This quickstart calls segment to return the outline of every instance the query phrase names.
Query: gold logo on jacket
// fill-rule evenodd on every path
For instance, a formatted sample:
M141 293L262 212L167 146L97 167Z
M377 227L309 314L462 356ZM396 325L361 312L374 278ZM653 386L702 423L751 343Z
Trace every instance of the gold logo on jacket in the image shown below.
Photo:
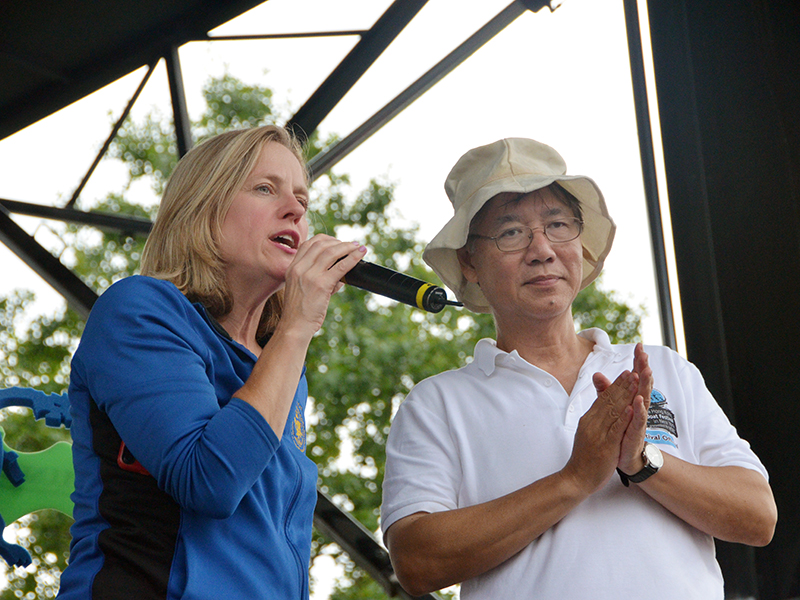
M299 405L295 405L294 416L294 420L292 426L292 437L297 448L304 452L306 447L306 432L304 419L304 415Z

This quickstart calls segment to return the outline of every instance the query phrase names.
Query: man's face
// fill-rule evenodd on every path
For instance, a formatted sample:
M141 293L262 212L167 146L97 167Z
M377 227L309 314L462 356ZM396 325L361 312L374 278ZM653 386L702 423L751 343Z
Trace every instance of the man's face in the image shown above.
M568 314L571 320L571 304L580 289L582 278L582 249L580 237L567 242L551 242L544 233L546 227L556 221L575 218L572 210L555 196L548 187L519 197L515 194L501 194L492 199L472 224L470 233L485 237L474 238L459 254L463 274L468 281L478 284L489 302L499 325L506 321L521 318L550 319ZM510 252L502 252L491 238L509 234L518 227L529 227L534 231L529 247Z

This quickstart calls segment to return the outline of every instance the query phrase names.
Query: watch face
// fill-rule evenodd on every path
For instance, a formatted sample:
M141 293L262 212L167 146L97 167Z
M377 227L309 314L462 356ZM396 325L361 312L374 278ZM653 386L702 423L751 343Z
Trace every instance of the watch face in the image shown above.
M651 465L657 469L660 469L663 465L664 461L663 456L660 449L656 446L652 444L647 443L644 448L644 453L648 461Z

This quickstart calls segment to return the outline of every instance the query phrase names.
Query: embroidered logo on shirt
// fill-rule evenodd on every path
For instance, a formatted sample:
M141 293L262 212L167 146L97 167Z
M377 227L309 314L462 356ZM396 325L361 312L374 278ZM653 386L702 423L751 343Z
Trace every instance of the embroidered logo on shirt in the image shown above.
M674 414L667 406L667 401L664 395L659 391L653 388L648 415L646 437L647 441L654 443L667 444L677 448L677 443L678 433Z
M297 448L304 452L306 447L306 432L303 412L298 404L295 404L294 419L292 426L292 438Z

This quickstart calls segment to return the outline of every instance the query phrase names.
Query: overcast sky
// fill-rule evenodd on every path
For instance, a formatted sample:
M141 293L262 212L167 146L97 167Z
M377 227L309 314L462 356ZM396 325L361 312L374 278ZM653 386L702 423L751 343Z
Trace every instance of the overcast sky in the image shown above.
M336 171L352 175L354 194L372 177L385 177L397 183L396 206L401 218L420 224L420 235L427 242L453 213L442 187L446 174L464 151L506 137L531 137L555 147L565 158L569 173L591 176L601 187L619 231L603 274L602 287L618 291L622 299L635 306L643 304L648 312L642 332L646 343L661 343L661 335L636 130L622 1L617 0L567 0L555 11L527 12L336 166ZM141 70L0 142L0 197L60 206L70 197L143 75ZM321 125L322 132L347 135L509 4L510 0L431 0ZM356 42L355 36L296 40L198 43L186 44L180 53L190 114L197 117L204 108L199 90L209 77L228 71L246 82L264 84L274 89L276 103L296 111ZM272 0L214 31L219 35L367 29L389 5L389 0ZM38 307L47 311L59 297L3 246L0 251L4 274L0 294L18 286L33 289L43 298ZM165 70L160 65L132 113L139 118L156 104L167 115L171 112ZM85 199L100 198L121 188L124 178L118 165L105 160L81 196ZM17 219L43 243L55 248L59 243L37 219Z

